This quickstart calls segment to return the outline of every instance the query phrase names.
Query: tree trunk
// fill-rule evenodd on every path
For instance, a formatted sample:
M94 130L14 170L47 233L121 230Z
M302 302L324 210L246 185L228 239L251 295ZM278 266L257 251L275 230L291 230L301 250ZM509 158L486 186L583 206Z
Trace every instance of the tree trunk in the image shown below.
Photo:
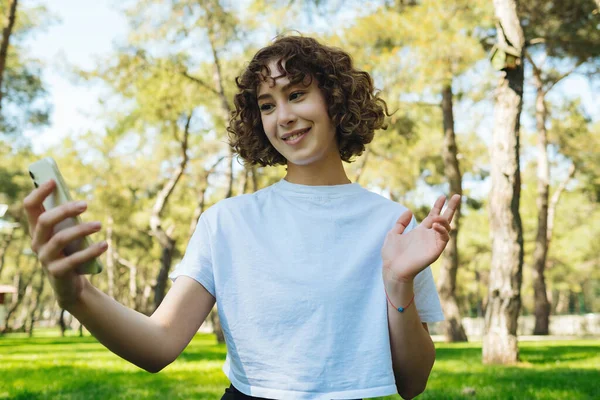
M16 13L18 2L18 0L8 0L8 17L7 15L8 24L4 28L2 32L2 40L0 44L0 111L2 108L2 99L4 91L2 86L8 51L9 44L11 35L15 24L16 18Z
M524 76L522 61L516 68L505 70L497 88L491 154L490 229L492 244L492 258L489 282L488 301L486 309L482 356L484 364L515 364L519 358L517 334L517 322L521 305L521 293L523 254L523 244L522 225L519 211L520 193L519 139L520 117L522 103ZM498 39L501 43L510 44L523 56L524 36L516 10L515 0L494 0L495 13L499 21Z
M66 328L67 330L66 324L64 319L65 309L61 309L59 316L59 326L61 330L61 336L63 337L65 336Z
M115 280L114 276L115 264L115 253L113 241L113 226L114 222L112 216L108 216L108 221L106 233L106 240L108 245L107 258L106 256L107 286L108 287L107 294L112 298L114 298L114 284Z
M456 279L459 262L457 242L461 213L461 205L459 202L452 224L449 241L443 255L442 266L440 272L439 289L440 297L446 320L444 324L445 337L448 342L467 342L467 336L462 324L456 296ZM450 197L454 194L462 195L461 175L457 156L458 152L455 137L453 110L452 80L442 88L442 104L444 135L443 155L445 175L450 187Z
M149 307L150 298L152 291L152 285L146 281L142 295L142 298L140 307L141 311L145 314L150 314L148 309Z
M39 274L39 284L35 288L35 294L31 296L31 301L29 306L28 319L28 325L26 322L26 330L29 337L33 336L34 327L35 323L38 319L40 313L38 312L41 307L41 298L45 283L46 280L42 270L40 267Z
M360 179L362 176L366 168L368 160L370 153L369 149L366 149L364 153L362 162L356 172L355 181L355 183L359 183Z
M225 343L224 333L223 332L218 312L218 307L216 304L215 306L210 313L210 320L213 326L213 330L216 337L218 343Z
M538 222L534 253L533 254L533 278L535 323L533 335L549 335L549 325L550 305L547 296L545 278L545 268L549 243L547 226L548 220L549 178L550 173L547 150L547 133L546 128L547 110L545 102L545 94L540 70L533 65L533 78L536 89L536 103L535 108L537 135L537 151L538 155L537 178L537 196Z
M210 175L214 172L218 165L226 157L222 156L209 169L205 171L203 175L202 180L198 185L198 203L194 211L191 219L190 226L188 233L188 243L196 228L200 216L204 210L205 206L205 193L209 185L209 181Z
M238 184L238 195L241 195L246 193L247 192L249 176L249 168L245 167L241 178Z
M214 69L213 80L216 88L216 92L221 102L221 111L223 119L225 125L227 125L231 116L231 108L224 90L222 70L221 69L220 61L215 42L215 34L212 23L208 25L208 37L214 61ZM233 183L234 179L233 168L234 157L235 155L232 147L228 145L227 168L227 189L226 198L233 197Z
M162 301L166 292L166 285L168 280L168 276L172 262L173 254L175 247L175 240L170 237L170 235L167 235L166 242L161 242L162 251L161 252L161 266L156 282L154 304L154 309L156 310Z
M258 189L258 183L257 168L256 166L252 166L251 168L252 176L252 193L256 192Z
M137 297L137 273L138 271L137 264L129 261L118 255L117 256L117 261L129 269L129 281L128 288L129 292L128 297L128 301L129 307L138 311L140 310L139 305L136 301Z
M544 82L541 69L536 65L532 57L527 52L527 57L532 65L534 85L536 89L536 119L538 159L537 178L537 194L538 224L535 247L533 255L533 271L534 305L535 322L534 335L549 335L549 320L551 305L548 299L545 278L545 272L548 252L552 236L552 229L555 209L561 194L574 172L574 164L572 164L567 179L558 187L549 206L550 169L548 160L546 123L548 114L545 99L546 95L556 83L568 76L586 60L580 60L573 69L550 81Z
M224 90L223 79L220 63L220 59L217 51L215 39L215 32L212 24L209 24L208 32L208 36L214 60L214 80L221 103L221 110L225 124L227 124L231 116L231 108ZM234 177L233 172L234 152L232 147L228 145L227 172L228 189L225 197L228 198L233 196L233 185ZM213 329L219 343L224 343L224 336L218 315L215 317L217 306L216 303L213 312Z
M193 113L190 112L186 122L183 137L180 142L182 160L171 177L158 194L152 213L150 220L150 226L152 233L158 240L162 248L161 259L161 266L156 281L154 301L154 309L156 310L164 298L166 291L168 276L171 266L176 241L172 236L174 225L165 230L162 226L162 214L167 204L170 197L183 174L188 161L188 157L187 153L189 134L189 128ZM174 127L175 137L178 137L177 132L177 125L174 121Z
M0 244L0 276L1 278L3 268L5 264L5 257L7 253L8 248L10 245L14 237L14 233L15 231L13 228L5 240L4 238Z
M569 293L571 293L567 290L559 290L556 297L556 305L554 313L557 315L560 315L568 313L569 303Z
M569 168L567 177L561 183L554 193L550 201L548 212L548 229L547 227L548 242L552 238L554 227L555 215L557 206L561 196L570 180L572 179L575 173L576 169L575 165L573 162Z
M12 300L11 305L6 312L5 325L2 331L3 334L9 331L14 330L15 327L10 325L10 320L12 316L23 303L24 305L24 300L28 297L31 292L32 288L31 283L35 274L32 273L29 279L24 279L22 273L18 271L18 273L14 280L14 284L17 289L17 293L12 296Z

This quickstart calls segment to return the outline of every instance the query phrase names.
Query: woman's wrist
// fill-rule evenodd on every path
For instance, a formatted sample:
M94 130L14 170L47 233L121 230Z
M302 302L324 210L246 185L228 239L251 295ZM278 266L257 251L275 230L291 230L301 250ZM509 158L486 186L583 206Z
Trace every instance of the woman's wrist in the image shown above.
M387 280L389 281L384 281L384 287L387 297L396 308L403 307L409 303L414 296L414 286L412 280L408 281L391 281Z

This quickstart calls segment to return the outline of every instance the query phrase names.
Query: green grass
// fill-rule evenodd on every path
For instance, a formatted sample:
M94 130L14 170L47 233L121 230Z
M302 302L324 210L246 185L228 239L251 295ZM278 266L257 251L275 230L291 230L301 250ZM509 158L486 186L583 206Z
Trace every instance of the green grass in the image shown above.
M89 336L81 338L75 336L59 337L55 331L43 331L32 339L17 334L0 337L0 399L192 399L220 399L228 381L221 370L226 351L224 345L217 345L213 336L198 334L177 361L158 374L149 374L122 360L105 349ZM600 340L521 342L520 344L522 363L513 367L490 367L481 365L481 343L453 344L437 343L437 360L426 391L419 399L600 399ZM475 389L475 395L461 394L465 388ZM398 399L398 396L391 396L384 399Z

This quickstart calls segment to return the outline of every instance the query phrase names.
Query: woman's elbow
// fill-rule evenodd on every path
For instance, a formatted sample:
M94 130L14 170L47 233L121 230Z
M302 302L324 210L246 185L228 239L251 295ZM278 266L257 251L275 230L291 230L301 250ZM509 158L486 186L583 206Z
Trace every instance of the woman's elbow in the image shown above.
M415 398L417 396L425 391L426 387L426 383L420 386L416 385L411 385L411 387L398 387L398 393L402 398L406 400Z
M145 362L143 362L136 365L141 368L150 373L155 374L161 371L173 362L177 357L167 357L169 358L164 357L164 358L152 360L148 360Z
M146 371L150 373L155 374L161 371L171 363L162 363L160 364L156 363L158 364L153 364L141 366L140 367Z

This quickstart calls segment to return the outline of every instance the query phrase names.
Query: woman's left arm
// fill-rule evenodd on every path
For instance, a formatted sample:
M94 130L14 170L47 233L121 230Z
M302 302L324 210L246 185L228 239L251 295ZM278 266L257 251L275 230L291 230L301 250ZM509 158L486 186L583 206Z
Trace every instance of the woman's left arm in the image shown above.
M435 349L426 324L422 323L413 303L401 313L388 302L388 321L393 367L398 392L402 398L407 399L413 398L424 391L435 360ZM389 296L397 307L403 307L409 303L414 296L412 282L407 282L392 289L386 289Z
M388 321L394 374L399 395L408 400L423 392L435 360L435 349L427 328L421 321L414 304L414 278L424 269L439 258L449 240L450 224L461 198L459 195L453 195L443 215L441 211L446 201L445 195L438 198L428 216L416 228L403 235L412 218L412 213L408 210L400 216L395 225L388 233L382 248L383 274L384 285L388 302Z

